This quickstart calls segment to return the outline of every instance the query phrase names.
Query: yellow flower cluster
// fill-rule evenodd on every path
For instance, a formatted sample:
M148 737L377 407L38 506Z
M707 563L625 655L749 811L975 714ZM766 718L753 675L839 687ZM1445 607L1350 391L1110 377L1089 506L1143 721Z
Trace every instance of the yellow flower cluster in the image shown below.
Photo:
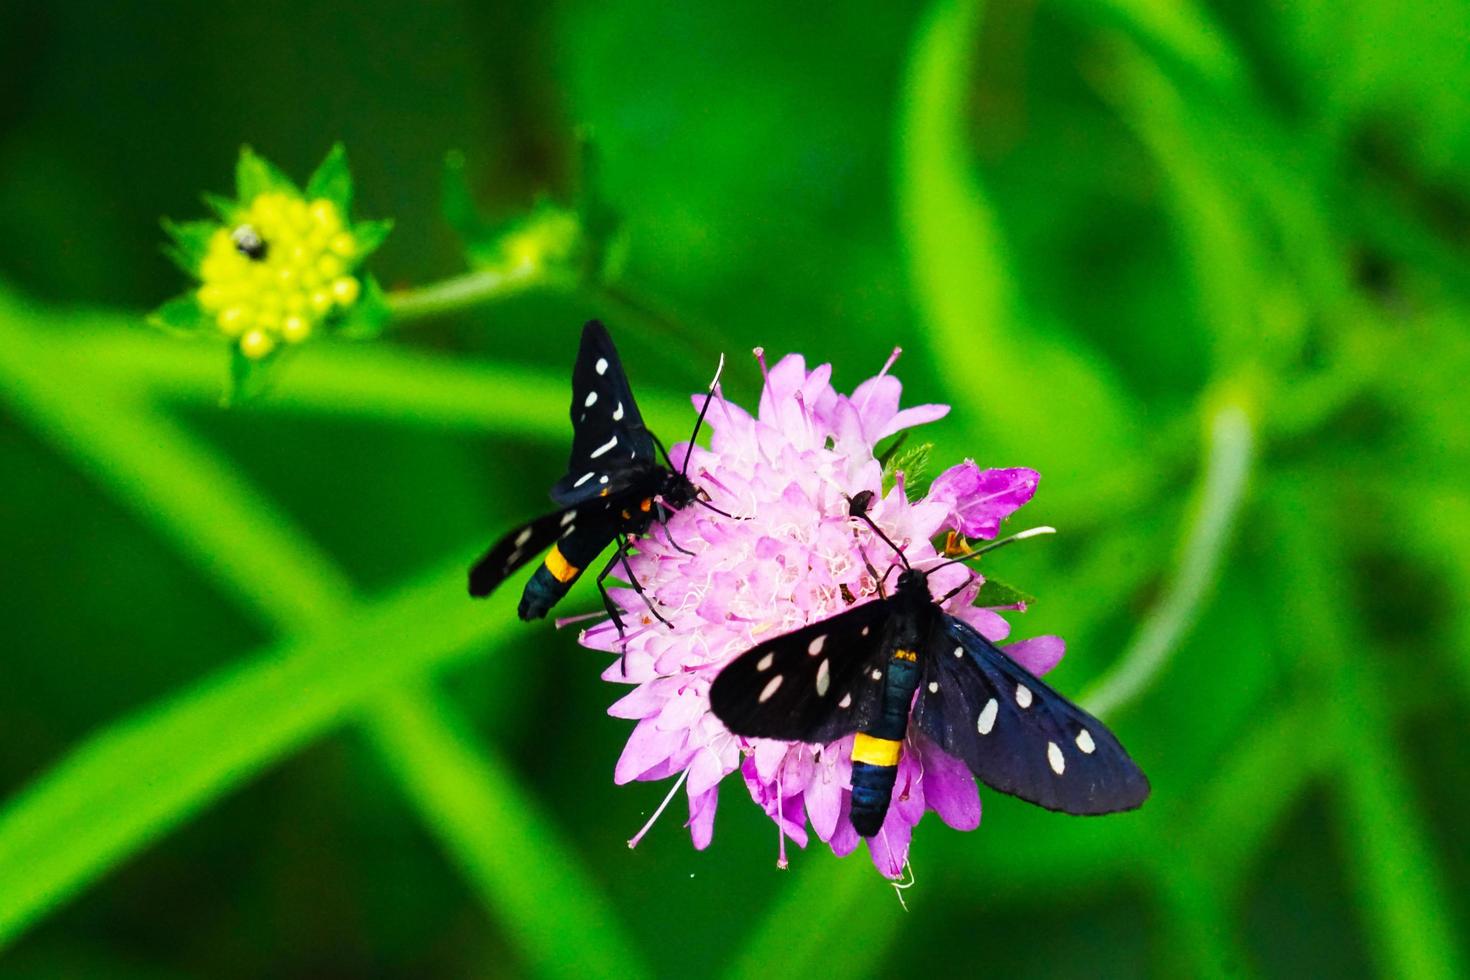
M309 201L283 193L262 193L251 202L234 228L220 228L212 237L200 270L202 284L196 293L199 304L226 336L237 338L242 353L253 360L265 357L281 342L292 344L305 340L334 310L350 308L360 296L361 284L349 273L360 245L344 225L338 208L327 199Z

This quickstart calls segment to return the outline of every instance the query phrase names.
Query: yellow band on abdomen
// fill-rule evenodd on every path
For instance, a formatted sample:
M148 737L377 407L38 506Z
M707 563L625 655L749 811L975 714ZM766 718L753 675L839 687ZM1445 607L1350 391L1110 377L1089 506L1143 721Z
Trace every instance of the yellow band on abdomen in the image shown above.
M900 757L901 749L901 741L876 738L860 732L856 734L852 752L852 761L888 767L896 765Z
M917 663L917 655L914 651L899 649L894 652L895 659L904 660L911 663Z
M553 577L563 583L571 582L580 572L579 568L570 564L561 553L556 545L553 545L545 559L545 565Z

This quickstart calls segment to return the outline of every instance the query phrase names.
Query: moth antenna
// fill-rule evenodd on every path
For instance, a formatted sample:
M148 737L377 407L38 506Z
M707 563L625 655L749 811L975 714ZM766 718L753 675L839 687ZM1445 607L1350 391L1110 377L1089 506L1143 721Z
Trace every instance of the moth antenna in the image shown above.
M731 519L739 519L732 514L715 506L707 501L699 498L695 498L695 503L711 511Z
M867 512L867 506L871 502L873 495L871 491L864 491L855 497L848 497L849 505L849 516L859 519L868 525L880 539L886 543L893 550L905 569L911 569L910 563L904 553L872 519Z
M721 353L713 380L708 387L706 396L698 416L686 450L686 456L680 473L687 478L687 471L692 457L696 439L710 406L724 368L725 360L723 353Z
M944 562L927 570L926 575L950 565L964 562L1001 547L1026 539L1043 535L1056 533L1056 528L1049 526L1038 526L1017 533L973 549L967 553Z
M634 849L663 813L688 777L689 771L687 767L680 775L666 796L646 823L627 843L630 849Z

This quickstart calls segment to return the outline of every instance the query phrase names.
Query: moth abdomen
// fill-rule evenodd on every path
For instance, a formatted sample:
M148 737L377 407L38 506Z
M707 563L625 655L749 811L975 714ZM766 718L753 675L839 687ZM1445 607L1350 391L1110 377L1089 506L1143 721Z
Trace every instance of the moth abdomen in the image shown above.
M555 543L541 565L536 570L525 586L518 608L519 619L527 620L544 618L553 606L565 595L582 572L582 568L569 562Z
M853 747L851 781L851 823L860 836L871 837L881 828L889 808L897 774L897 766L902 750L902 740L878 738L862 733L857 733Z

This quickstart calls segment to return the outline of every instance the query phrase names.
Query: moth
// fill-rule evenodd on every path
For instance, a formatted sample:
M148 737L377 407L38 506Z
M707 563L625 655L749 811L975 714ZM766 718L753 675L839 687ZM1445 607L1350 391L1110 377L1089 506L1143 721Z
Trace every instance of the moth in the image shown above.
M522 621L545 617L609 543L617 542L618 550L597 577L597 586L609 615L622 634L623 620L602 583L620 560L630 584L644 599L654 616L667 624L627 566L628 538L645 533L655 521L666 524L669 514L697 501L714 510L687 476L688 455L683 469L675 470L662 445L644 423L610 335L598 320L585 323L573 371L570 415L573 428L573 443L566 474L551 487L550 495L558 508L507 533L469 569L469 592L472 597L487 597L514 572L545 551L544 559L525 586L517 611ZM690 444L698 433L718 380L718 372L698 417Z
M824 744L856 732L852 753L851 823L866 838L879 832L889 807L904 739L912 726L967 765L977 779L992 788L1055 811L1089 816L1137 808L1151 791L1147 778L1116 738L1102 723L1039 680L961 619L945 612L929 591L928 572L913 568L900 550L865 513L873 493L865 491L851 499L850 515L865 522L897 554L899 571L894 592L888 594L879 578L880 597L755 646L724 667L709 690L712 710L730 731L741 736ZM955 559L966 560L1002 541Z

